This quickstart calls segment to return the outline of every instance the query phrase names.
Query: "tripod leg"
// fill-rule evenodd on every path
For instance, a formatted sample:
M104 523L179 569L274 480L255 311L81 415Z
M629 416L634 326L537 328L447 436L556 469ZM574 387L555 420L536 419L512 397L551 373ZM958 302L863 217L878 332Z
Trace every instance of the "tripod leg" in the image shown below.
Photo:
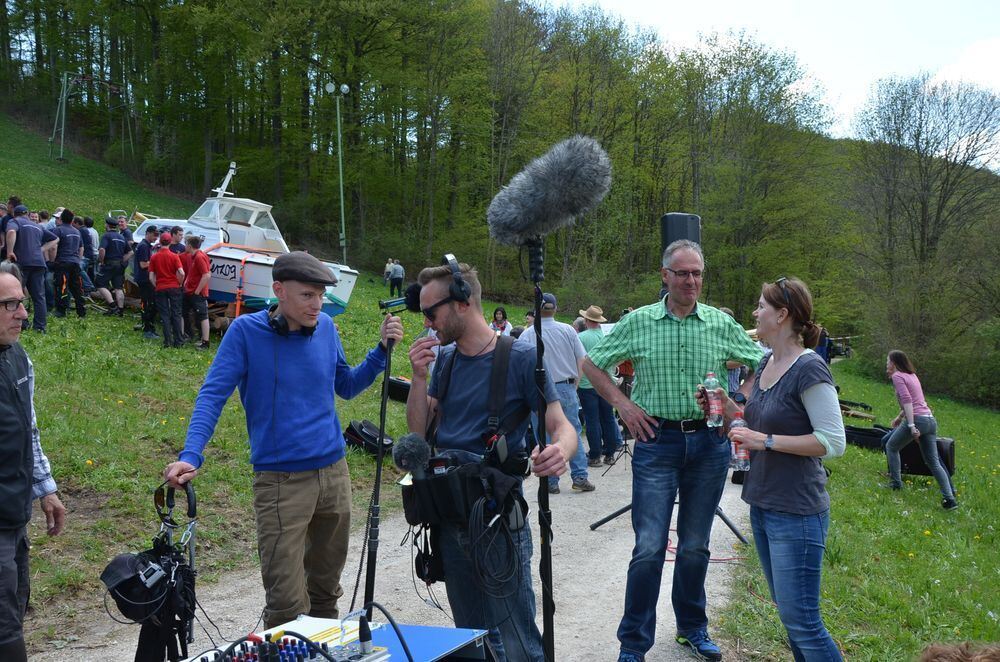
M716 514L728 527L740 541L740 542L748 546L749 542L736 526L727 516L720 507L716 507Z
M626 506L597 521L590 525L590 529L594 530L623 514L631 510L632 505L631 503Z

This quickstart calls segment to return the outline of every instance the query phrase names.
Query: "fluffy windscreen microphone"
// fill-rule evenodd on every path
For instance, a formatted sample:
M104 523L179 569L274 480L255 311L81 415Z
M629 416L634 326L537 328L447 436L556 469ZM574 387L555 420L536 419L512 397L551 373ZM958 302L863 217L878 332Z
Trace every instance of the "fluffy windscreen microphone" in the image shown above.
M425 470L430 458L430 447L421 435L414 433L408 433L396 441L392 449L393 461L400 470L412 472L414 479L425 479Z
M596 206L608 192L611 182L611 165L609 157L596 140L578 135L557 144L549 152L533 161L493 198L487 212L490 234L498 243L522 246L530 239L550 233L572 223L575 218Z

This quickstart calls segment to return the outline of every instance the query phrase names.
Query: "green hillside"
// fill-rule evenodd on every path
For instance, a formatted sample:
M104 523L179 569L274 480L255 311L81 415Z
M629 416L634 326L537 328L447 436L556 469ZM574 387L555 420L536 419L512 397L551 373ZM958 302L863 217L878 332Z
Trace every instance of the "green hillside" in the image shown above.
M21 128L8 115L0 114L0 141L7 157L0 159L0 194L5 202L10 195L18 195L31 210L53 210L59 206L69 207L78 215L90 216L99 221L110 209L139 210L164 217L187 218L197 205L195 201L184 200L145 188L118 170L102 163L67 152L68 158L64 163L49 157L49 145L46 138ZM53 152L58 153L58 145Z

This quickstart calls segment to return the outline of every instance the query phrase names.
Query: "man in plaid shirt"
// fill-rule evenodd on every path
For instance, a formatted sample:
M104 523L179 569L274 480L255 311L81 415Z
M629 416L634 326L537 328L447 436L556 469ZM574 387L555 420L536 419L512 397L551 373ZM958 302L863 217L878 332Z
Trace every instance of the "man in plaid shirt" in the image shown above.
M678 539L671 596L677 624L677 640L703 659L721 660L721 653L708 634L704 584L710 555L709 542L714 514L722 495L731 449L721 429L709 428L694 396L708 371L725 376L727 361L737 361L755 370L763 354L735 320L713 307L698 303L703 281L704 259L699 244L679 239L664 250L661 272L667 295L657 303L637 309L623 318L584 360L584 371L597 391L616 408L635 439L632 520L636 541L627 577L624 615L617 634L621 644L619 662L641 662L654 643L657 605L673 506L679 492ZM628 359L635 366L635 384L630 400L617 389L605 371ZM744 386L752 386L752 371Z

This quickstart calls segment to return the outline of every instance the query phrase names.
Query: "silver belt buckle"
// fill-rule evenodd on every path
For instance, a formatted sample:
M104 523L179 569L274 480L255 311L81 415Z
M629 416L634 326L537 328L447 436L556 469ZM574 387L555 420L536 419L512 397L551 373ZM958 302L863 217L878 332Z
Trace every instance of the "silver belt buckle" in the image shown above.
M682 433L687 434L695 432L697 428L693 426L698 422L694 419L683 419L681 422L681 429ZM689 423L693 425L691 429L687 429L687 426Z

